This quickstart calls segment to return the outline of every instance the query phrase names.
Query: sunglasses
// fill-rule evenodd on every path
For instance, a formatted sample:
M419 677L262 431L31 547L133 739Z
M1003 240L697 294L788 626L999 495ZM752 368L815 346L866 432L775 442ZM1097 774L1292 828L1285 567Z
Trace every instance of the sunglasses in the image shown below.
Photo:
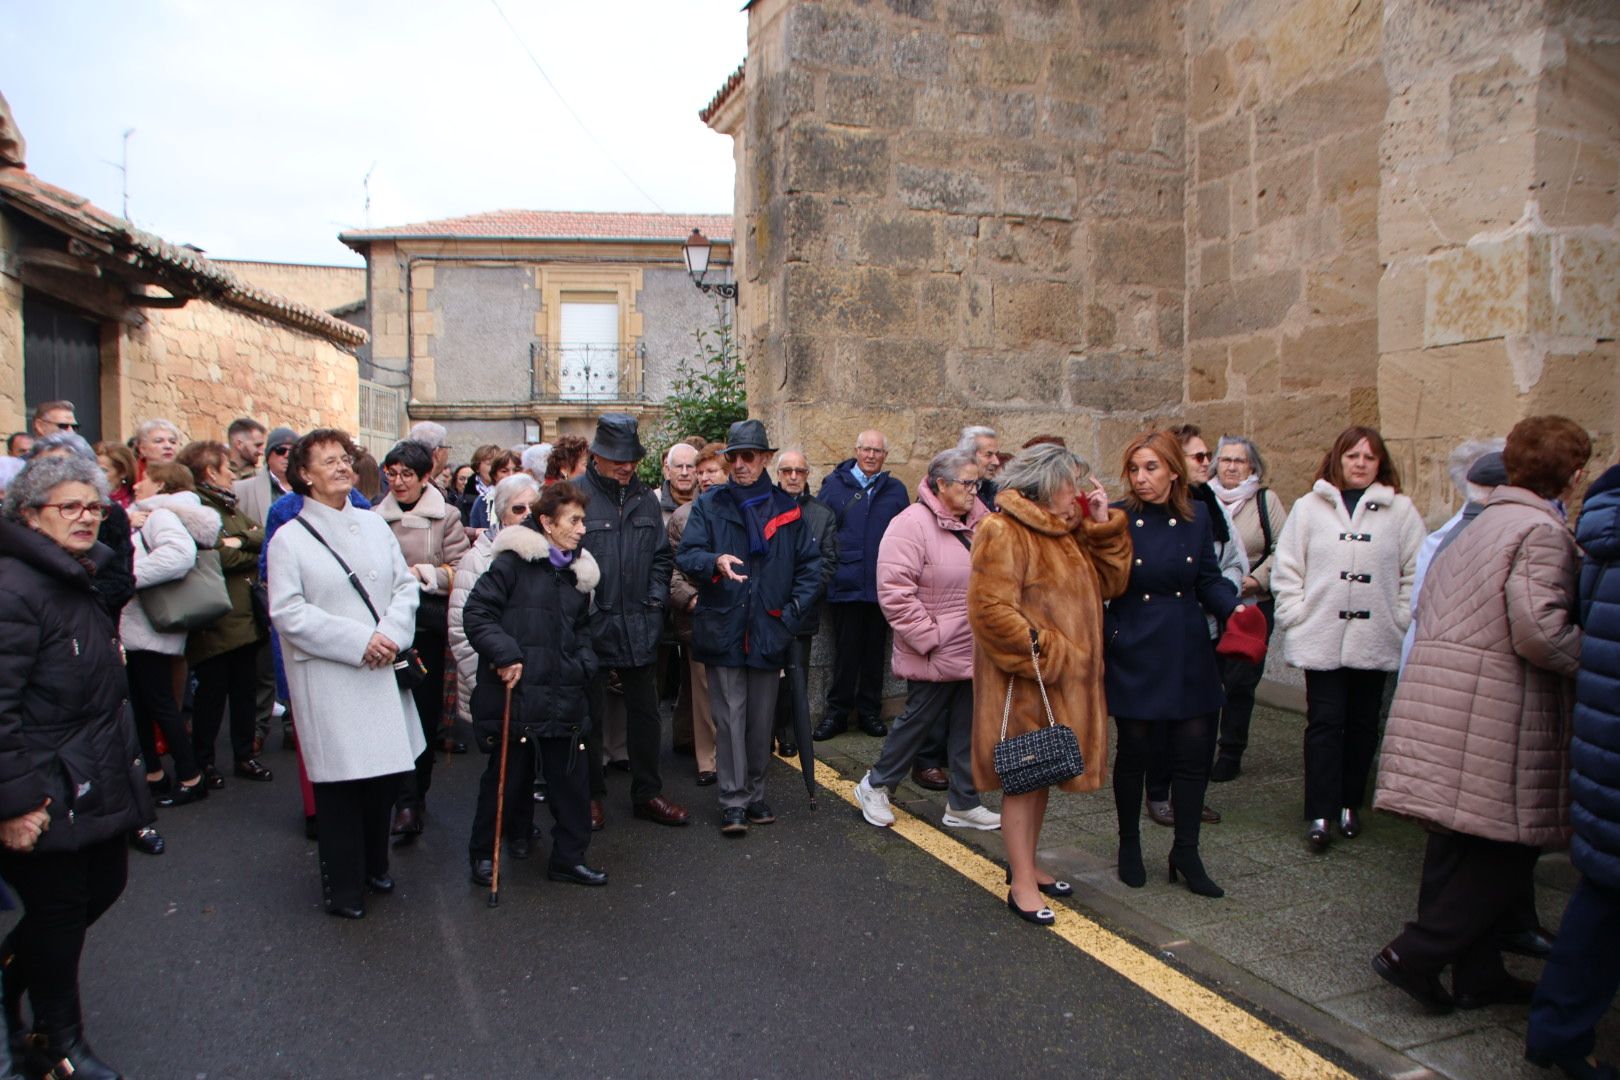
M1197 452L1188 454L1189 459L1201 464L1205 464L1210 460L1212 455L1208 452Z
M290 454L291 446L287 445L282 445L268 451L269 454L283 456Z
M778 472L782 475L809 475L809 468L788 467L779 467Z
M730 452L727 455L732 461L747 464L751 464L758 460L763 459L764 455L760 452L752 450L744 449Z

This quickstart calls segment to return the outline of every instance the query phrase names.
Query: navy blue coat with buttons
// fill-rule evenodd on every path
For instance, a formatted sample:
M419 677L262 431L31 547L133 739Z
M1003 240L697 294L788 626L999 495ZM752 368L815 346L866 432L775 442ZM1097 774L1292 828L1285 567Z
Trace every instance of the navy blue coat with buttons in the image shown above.
M818 493L819 499L834 511L838 524L837 540L839 564L826 592L827 603L864 602L877 603L876 567L880 542L890 522L910 505L910 496L905 484L886 471L878 474L864 491L850 473L856 461L847 458L826 476Z
M1209 522L1195 507L1193 518L1182 517L1169 507L1149 505L1138 510L1116 503L1127 514L1133 551L1131 573L1125 594L1109 602L1105 617L1105 685L1109 712L1116 717L1150 720L1180 720L1219 712L1224 703L1224 692L1204 612L1224 621L1238 603L1237 589L1220 573Z
M1620 891L1620 574L1614 567L1620 560L1620 466L1611 467L1590 486L1575 535L1586 554L1580 580L1579 604L1584 632L1573 717L1572 759L1571 861L1584 876L1607 889Z

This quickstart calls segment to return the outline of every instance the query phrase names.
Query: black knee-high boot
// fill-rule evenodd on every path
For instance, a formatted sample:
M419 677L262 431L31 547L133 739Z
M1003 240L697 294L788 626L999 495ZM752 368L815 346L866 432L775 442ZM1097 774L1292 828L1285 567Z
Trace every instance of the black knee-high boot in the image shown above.
M1173 758L1171 797L1174 820L1174 841L1169 860L1169 881L1174 883L1179 875L1185 877L1188 888L1195 893L1211 897L1222 897L1225 891L1210 879L1202 864L1199 849L1202 810L1207 789L1210 764L1209 737L1213 730L1212 717L1200 717L1175 722L1170 734L1170 745Z
M1140 888L1146 884L1146 872L1140 845L1140 822L1149 726L1143 721L1117 720L1118 736L1113 783L1119 834L1117 874L1121 882L1131 888Z

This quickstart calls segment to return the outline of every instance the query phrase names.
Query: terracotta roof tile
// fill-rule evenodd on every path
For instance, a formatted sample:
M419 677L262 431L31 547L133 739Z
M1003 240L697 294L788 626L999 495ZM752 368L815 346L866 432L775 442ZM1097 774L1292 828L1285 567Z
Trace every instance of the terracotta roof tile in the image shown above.
M541 240L683 241L693 226L702 230L708 238L729 241L733 232L732 215L520 210L508 209L408 224L342 232L338 238L351 246L371 240L414 238L475 238Z
M744 82L746 59L735 70L717 92L713 96L707 106L699 111L699 119L706 125Z
M257 314L352 347L368 341L366 332L329 314L252 285L195 250L172 244L98 207L82 196L50 184L22 168L0 168L0 200L112 256L140 278L150 278L224 306Z

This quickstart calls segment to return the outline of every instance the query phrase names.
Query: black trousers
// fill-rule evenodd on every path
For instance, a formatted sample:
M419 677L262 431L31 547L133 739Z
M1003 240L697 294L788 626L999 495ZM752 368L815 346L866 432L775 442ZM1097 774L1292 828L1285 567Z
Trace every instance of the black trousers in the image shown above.
M631 799L638 805L661 795L662 785L659 764L661 741L661 726L654 666L617 667L626 711L626 740L631 772ZM607 791L601 763L602 751L601 718L604 713L608 669L604 668L590 686L591 732L587 740L587 767L591 794L598 797Z
M1216 714L1177 720L1145 720L1116 717L1118 733L1114 771L1114 791L1121 844L1139 841L1141 808L1148 765L1156 759L1168 760L1172 769L1168 792L1174 813L1174 846L1198 848L1202 809L1208 782Z
M197 680L193 706L192 734L194 751L200 766L215 765L215 745L228 703L230 719L230 738L234 761L245 761L253 758L258 671L257 662L258 642L225 652L195 665L193 670Z
M1219 656L1218 661L1227 702L1220 716L1217 752L1219 756L1240 760L1248 744L1249 730L1255 703L1255 689L1263 675L1264 663L1257 665L1235 657ZM1274 627L1274 600L1267 599L1256 604L1265 616L1268 643Z
M425 740L425 747L416 760L413 772L405 774L397 803L402 808L420 809L431 786L436 749L436 740L443 721L446 669L447 632L435 635L432 631L424 631L419 625L414 642L428 673L425 679L411 691Z
M567 737L537 738L514 737L509 743L503 827L506 840L529 837L536 813L532 790L537 767L547 786L547 805L553 818L551 864L567 869L584 862L590 838L590 793L586 758L589 751L576 739ZM468 852L472 859L491 858L493 853L499 766L498 743L490 755L481 779Z
M354 780L312 784L319 827L317 840L325 906L363 907L365 877L386 875L389 865L390 813L407 773L396 773Z
M1453 992L1489 992L1507 979L1499 944L1500 933L1517 927L1517 907L1532 876L1540 849L1458 833L1431 832L1426 846L1418 902L1418 917L1390 944L1405 965L1417 974L1436 974L1448 964L1453 966Z
M826 700L824 721L846 722L852 708L863 721L878 722L881 717L883 679L888 627L879 604L872 602L845 602L827 604L835 638L834 663Z
M36 1030L54 1034L81 1023L78 971L86 932L122 894L127 878L128 849L123 834L76 851L22 854L0 849L0 875L20 899L24 913L0 947L0 954L13 958L4 969L8 996L27 989Z
M1333 819L1342 808L1360 809L1364 804L1371 767L1377 750L1379 719L1387 672L1343 668L1327 671L1306 670L1307 720L1304 737L1305 819Z
M1595 1026L1606 1014L1620 984L1620 894L1583 877L1568 902L1551 958L1546 963L1530 1009L1526 1051L1537 1059L1582 1058L1594 1052Z
M133 650L126 654L126 671L132 708L143 755L148 771L156 771L162 768L161 759L157 751L154 731L160 729L174 763L176 780L190 780L199 776L200 771L190 732L186 730L173 689L173 656L149 651Z

